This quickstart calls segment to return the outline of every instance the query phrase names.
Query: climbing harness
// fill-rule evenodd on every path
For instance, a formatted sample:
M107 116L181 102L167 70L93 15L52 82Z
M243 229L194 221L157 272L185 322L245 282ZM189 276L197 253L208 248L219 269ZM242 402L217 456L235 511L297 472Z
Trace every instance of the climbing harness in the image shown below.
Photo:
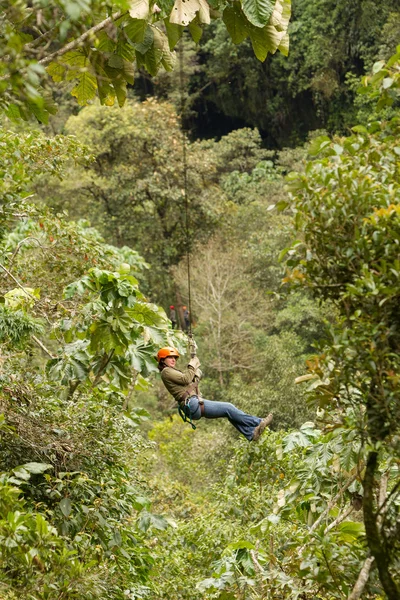
M184 422L189 422L193 430L196 430L196 427L192 421L192 418L190 412L190 408L189 404L190 402L190 398L187 398L185 401L178 404L178 410L179 414ZM186 406L188 409L189 416L186 412Z
M181 417L184 422L189 422L194 431L197 427L193 424L190 409L190 399L194 398L198 399L201 416L204 416L204 402L200 394L198 385L198 381L196 381L191 390L186 391L186 396L178 404L178 411ZM185 410L187 406L187 411Z

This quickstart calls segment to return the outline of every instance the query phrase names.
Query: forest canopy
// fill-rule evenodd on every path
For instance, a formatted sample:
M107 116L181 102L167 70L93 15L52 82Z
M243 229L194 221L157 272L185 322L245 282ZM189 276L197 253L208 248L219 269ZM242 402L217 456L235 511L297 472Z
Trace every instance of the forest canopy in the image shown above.
M342 600L398 600L400 592L400 322L399 318L400 160L399 136L400 38L398 11L388 2L295 1L291 21L289 2L250 1L222 3L193 0L164 3L67 1L53 4L43 1L6 3L1 16L0 89L0 543L0 597L6 600L147 600ZM188 305L202 370L201 391L206 400L230 402L249 414L274 414L273 424L257 442L242 439L225 419L200 419L195 431L178 417L177 406L161 384L155 356L160 346L173 346L180 355L178 368L185 368L190 352L182 313Z

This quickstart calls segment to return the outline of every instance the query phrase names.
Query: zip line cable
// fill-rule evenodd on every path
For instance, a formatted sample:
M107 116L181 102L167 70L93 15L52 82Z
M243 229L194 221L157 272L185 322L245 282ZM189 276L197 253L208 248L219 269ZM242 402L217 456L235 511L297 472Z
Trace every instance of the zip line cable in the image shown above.
M187 153L185 129L184 130L183 121L184 111L186 102L184 95L184 84L183 61L183 35L181 36L179 50L179 63L180 85L181 117L182 143L183 169L183 181L184 185L183 190L183 194L185 206L185 219L186 241L187 269L188 295L189 324L188 329L188 337L192 339L192 316L191 293L191 274L190 255L191 245L190 222L190 216L188 192L188 172Z

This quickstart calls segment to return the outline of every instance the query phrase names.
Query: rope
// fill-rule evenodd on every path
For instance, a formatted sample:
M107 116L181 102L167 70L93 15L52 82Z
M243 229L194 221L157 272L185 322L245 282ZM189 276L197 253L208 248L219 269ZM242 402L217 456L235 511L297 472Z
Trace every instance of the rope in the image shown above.
M180 41L179 54L180 94L181 108L181 120L182 142L183 166L183 179L184 185L183 190L183 194L185 205L185 219L186 241L187 269L188 295L189 324L188 331L189 338L192 338L192 316L191 293L191 275L190 254L191 246L190 223L190 216L188 192L188 171L187 156L186 137L183 122L183 118L186 101L184 95L184 84L183 61L183 34Z

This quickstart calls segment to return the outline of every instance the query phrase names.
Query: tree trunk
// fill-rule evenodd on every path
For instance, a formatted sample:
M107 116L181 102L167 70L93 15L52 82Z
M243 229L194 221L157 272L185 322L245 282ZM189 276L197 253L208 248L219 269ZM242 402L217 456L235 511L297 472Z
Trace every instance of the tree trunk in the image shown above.
M378 453L375 451L371 451L368 456L365 474L363 484L364 491L363 506L364 519L367 541L369 547L372 555L375 559L381 583L384 590L389 600L399 600L400 593L389 571L389 557L383 544L382 543L379 531L377 514L374 510L374 488L375 474L378 464Z

